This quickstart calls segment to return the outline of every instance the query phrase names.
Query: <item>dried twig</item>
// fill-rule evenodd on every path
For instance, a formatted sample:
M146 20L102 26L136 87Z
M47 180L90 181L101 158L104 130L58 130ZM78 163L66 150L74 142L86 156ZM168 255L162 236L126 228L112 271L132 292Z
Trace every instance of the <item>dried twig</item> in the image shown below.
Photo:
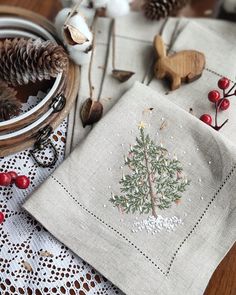
M68 15L65 21L64 26L67 25L68 22L73 15L77 10L81 4L83 0L81 0L76 4L74 6Z
M115 19L112 19L112 25L111 23L112 29L111 33L112 35L112 68L113 68L112 72L112 76L116 79L122 83L128 81L135 73L131 71L124 70L118 69L116 69L115 60L116 62L116 31L115 26L116 28L116 23Z

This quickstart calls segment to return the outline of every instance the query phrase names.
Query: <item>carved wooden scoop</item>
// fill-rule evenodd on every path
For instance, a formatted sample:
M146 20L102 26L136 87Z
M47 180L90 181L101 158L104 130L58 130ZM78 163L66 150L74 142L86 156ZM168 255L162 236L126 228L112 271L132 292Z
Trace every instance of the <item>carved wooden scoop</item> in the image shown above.
M112 76L120 82L123 83L129 80L135 73L132 71L125 70L119 69L117 69L115 65L116 55L116 48L115 25L116 27L115 19L113 19L112 24L112 66L113 68L112 72Z

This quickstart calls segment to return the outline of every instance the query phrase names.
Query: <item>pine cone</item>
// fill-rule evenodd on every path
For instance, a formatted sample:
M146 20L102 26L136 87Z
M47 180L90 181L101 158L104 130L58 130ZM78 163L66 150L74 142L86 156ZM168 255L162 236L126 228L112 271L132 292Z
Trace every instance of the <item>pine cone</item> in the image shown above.
M56 77L57 75L68 67L68 57L64 49L51 41L43 41L39 39L34 40L30 39L27 40L22 38L18 39L16 39L0 41L0 57L1 61L0 66L0 78L13 85L13 86L27 84L31 81L33 82L40 81L44 79L48 80L52 77Z
M17 100L16 95L16 91L12 88L9 87L5 82L1 81L0 82L0 121L3 121L8 120L13 116L15 116L19 114L21 106L21 103Z
M162 18L169 17L167 16L172 15L187 4L190 0L146 0L143 6L143 10L145 15L148 19L154 20L158 20Z

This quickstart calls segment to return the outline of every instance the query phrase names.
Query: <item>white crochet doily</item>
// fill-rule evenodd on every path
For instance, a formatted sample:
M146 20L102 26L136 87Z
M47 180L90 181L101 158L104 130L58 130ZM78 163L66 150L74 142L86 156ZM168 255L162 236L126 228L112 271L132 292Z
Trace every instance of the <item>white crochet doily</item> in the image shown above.
M94 294L98 295L121 294L121 292L101 275L96 272L92 267L75 255L59 242L45 229L35 220L21 208L21 205L29 194L49 176L53 169L47 168L39 168L30 156L28 149L17 154L0 159L1 172L13 170L20 174L29 175L31 182L30 188L26 190L20 190L13 186L4 188L0 186L0 211L4 212L5 216L5 220L0 226L0 294L4 295L15 294L34 294L39 295L64 294L77 295ZM57 166L63 160L66 134L66 119L55 132L52 137L57 149L59 152L59 160ZM50 151L41 152L41 159L50 160Z

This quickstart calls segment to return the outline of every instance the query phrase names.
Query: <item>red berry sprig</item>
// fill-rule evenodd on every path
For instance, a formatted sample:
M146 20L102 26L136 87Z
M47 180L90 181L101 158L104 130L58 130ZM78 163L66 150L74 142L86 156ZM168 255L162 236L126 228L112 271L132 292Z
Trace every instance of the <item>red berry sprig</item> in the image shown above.
M236 95L235 86L236 88L236 83L227 91L226 91L230 86L230 81L229 79L224 77L225 78L221 78L218 82L218 86L222 91L222 98L220 92L217 90L213 90L208 93L208 98L210 102L214 103L215 107L215 121L213 126L212 124L213 120L211 115L209 114L203 114L200 118L201 122L202 121L213 128L218 131L228 122L228 118L223 124L219 125L218 122L218 115L219 111L226 111L230 106L230 101L228 98Z

